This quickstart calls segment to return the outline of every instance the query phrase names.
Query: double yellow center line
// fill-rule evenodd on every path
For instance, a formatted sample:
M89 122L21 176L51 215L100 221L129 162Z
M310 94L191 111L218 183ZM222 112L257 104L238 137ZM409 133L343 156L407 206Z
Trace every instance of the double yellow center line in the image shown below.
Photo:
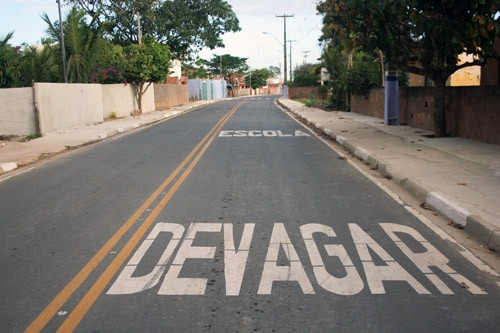
M194 168L225 124L234 113L244 102L240 102L235 106L222 118L218 122L169 176L134 213L65 287L47 306L27 328L24 332L40 332L74 293L85 281L130 229L140 217L175 179L180 172L184 170L182 174L139 227L130 239L85 295L59 328L57 332L69 332L74 330L81 321L125 261L153 223L160 213L171 199Z

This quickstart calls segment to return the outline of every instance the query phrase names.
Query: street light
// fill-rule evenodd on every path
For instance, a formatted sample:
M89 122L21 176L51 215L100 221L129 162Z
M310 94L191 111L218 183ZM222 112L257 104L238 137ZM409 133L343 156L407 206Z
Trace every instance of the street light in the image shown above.
M284 44L276 37L271 33L267 32L263 32L263 34L266 34L272 36L280 45L280 46Z
M276 36L269 32L263 32L263 34L269 35L273 37L278 43L281 47L283 43L279 40ZM279 49L279 52L283 52L282 48L280 51ZM280 69L281 71L281 68ZM281 78L281 75L280 76Z

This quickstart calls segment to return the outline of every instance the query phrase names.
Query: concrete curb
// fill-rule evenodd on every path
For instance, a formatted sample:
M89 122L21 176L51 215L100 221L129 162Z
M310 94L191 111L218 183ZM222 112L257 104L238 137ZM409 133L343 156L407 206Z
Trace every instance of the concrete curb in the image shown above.
M14 170L18 168L18 166L16 162L6 162L0 164L0 175L7 172Z
M298 111L292 110L278 100L279 105L298 117L304 123L319 130L324 134L341 145L358 158L373 167L377 169L383 174L402 186L418 199L424 202L455 223L465 229L465 231L478 240L486 244L491 249L500 252L500 230L495 228L490 224L479 216L473 214L453 201L416 180L394 173L390 163L371 153L362 147L356 145L343 136L324 128L321 124L317 124L302 115Z

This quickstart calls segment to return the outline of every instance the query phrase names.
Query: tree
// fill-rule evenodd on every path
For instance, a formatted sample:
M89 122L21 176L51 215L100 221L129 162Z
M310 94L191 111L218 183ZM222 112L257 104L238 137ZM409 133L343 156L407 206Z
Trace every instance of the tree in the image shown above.
M474 0L470 1L454 0L431 1L425 0L389 0L385 1L365 0L324 0L319 3L317 8L319 13L324 15L322 39L337 44L343 44L348 51L358 47L368 51L381 50L385 56L389 65L393 68L429 77L434 81L434 100L435 104L434 119L434 136L439 137L446 135L445 108L445 88L447 78L458 69L474 65L484 65L489 58L499 56L494 52L493 44L500 31L498 12L500 4L500 0ZM474 55L474 61L458 65L458 56L463 52Z
M271 76L273 77L277 77L281 74L281 70L280 67L276 66L269 66L268 69L272 74Z
M133 44L129 45L123 48L122 70L122 74L126 81L134 84L136 98L140 114L142 114L142 97L153 82L164 82L169 74L169 69L171 65L171 58L168 46L162 44L151 42L147 42L141 45Z
M124 45L138 42L138 21L139 15L142 35L153 37L156 42L167 44L175 58L183 58L205 47L212 49L224 46L221 36L227 32L236 32L241 30L238 19L227 1L221 0L124 0L66 0L66 3L74 4L91 16L97 15L99 22L105 23L106 33L114 42Z
M90 23L86 23L85 12L72 8L63 23L64 40L68 75L68 81L71 83L88 83L90 74L92 70L92 66L95 61L95 56L104 42L102 38L103 34L103 26L98 24L96 15L95 14ZM58 21L53 23L45 12L41 17L48 24L47 34L52 41L59 41L58 48L60 53L61 38Z
M0 40L0 88L6 88L17 87L21 86L22 77L21 66L22 59L20 49L20 47L14 47L9 44L9 40L13 37L13 32L10 32Z
M57 46L52 45L51 40L42 40L42 46L31 46L23 45L24 48L22 58L22 64L23 86L31 86L32 81L39 82L59 82L62 78L61 74L62 68L60 50Z
M212 59L208 61L204 61L204 63L212 73L221 75L225 77L231 77L235 73L242 73L248 70L249 66L246 64L247 58L243 58L229 55L228 53L224 55L213 55Z
M264 69L259 69L251 71L251 73L249 72L245 77L245 82L250 83L251 81L251 88L256 89L260 87L268 85L267 84L267 79L270 77L275 76L272 74L274 74L271 70L267 68L262 68Z
M182 63L183 75L187 75L189 79L204 78L209 78L210 70L206 69L204 64L207 62L202 59L198 58L190 61L186 61Z
M294 73L294 80L290 84L290 86L317 86L319 83L319 76L317 72L321 67L318 65L308 64L304 64L296 66Z

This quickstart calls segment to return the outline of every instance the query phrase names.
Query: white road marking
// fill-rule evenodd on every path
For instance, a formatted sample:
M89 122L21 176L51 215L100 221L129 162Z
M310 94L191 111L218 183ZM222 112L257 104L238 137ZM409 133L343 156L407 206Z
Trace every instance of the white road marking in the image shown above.
M370 291L374 294L386 294L382 281L406 281L419 294L430 294L430 292L422 285L389 255L386 251L355 223L349 223L349 228L364 269ZM384 266L376 266L368 249L369 248L386 263Z
M261 295L266 294L271 294L273 282L278 281L296 281L300 286L304 294L315 294L314 290L301 263L297 253L287 233L283 223L275 223L273 229L269 246L265 261L259 288L257 294ZM286 256L290 263L290 266L285 266L277 265L278 254L281 247L284 251Z
M222 225L221 223L192 223L186 234L186 236L180 247L174 260L159 290L158 294L163 295L204 295L208 278L178 278L179 274L186 259L192 258L203 259L213 259L215 255L216 247L199 247L191 246L198 232L220 232Z
M358 272L343 246L338 244L334 245L325 243L324 247L329 256L337 256L344 267L346 274L343 278L337 278L328 273L324 265L324 263L313 237L313 233L323 233L330 237L336 237L335 233L331 227L319 224L307 224L301 226L300 229L310 259L313 266L313 271L319 285L326 290L336 294L345 295L353 295L358 293L363 289L364 284Z
M255 224L245 224L239 247L236 251L233 234L233 225L229 223L224 223L224 261L226 285L226 295L231 296L237 296L239 295L243 278L249 253L251 241L252 240Z
M311 135L305 132L300 130L296 130L292 133L285 133L280 130L223 130L219 132L218 137L222 138L231 137L283 137L287 138L294 137L310 137Z
M138 293L157 286L165 275L158 291L158 295L205 295L208 278L196 278L178 277L187 259L215 259L216 246L192 246L195 239L201 233L223 233L225 284L226 296L238 296L244 283L244 277L251 252L251 244L255 229L255 223L248 223L244 225L241 237L235 237L232 223L191 223L184 237L185 226L175 223L157 223L132 256L107 293L111 295ZM419 294L432 294L419 281L406 270L375 240L356 223L349 223L348 227L361 264L359 268L355 266L344 245L327 243L322 245L325 251L320 251L320 245L314 238L314 234L322 234L331 239L349 241L349 237L338 237L331 226L310 222L299 227L312 268L313 274L319 286L332 293L340 295L356 295L364 289L363 272L371 294L387 294L383 284L393 281L402 281L407 283ZM380 223L378 225L407 257L437 289L442 295L452 295L453 291L430 267L438 269L460 285L473 294L487 294L484 290L456 271L449 264L449 259L440 252L417 231L411 227L393 223ZM296 282L304 294L316 294L297 252L297 244L293 244L283 223L274 223L264 263L257 294L264 295L272 294L273 286L281 282ZM152 270L148 274L137 276L136 269L160 234L165 232L173 235L165 246L165 250ZM335 256L345 272L341 277L332 276L327 270L324 262ZM402 233L420 244L425 250L413 251L407 243L400 238ZM384 263L380 265L375 264L372 253L379 257ZM283 250L285 262L278 263L278 254ZM235 245L235 238L240 238L239 246ZM322 257L321 252L326 252L327 256ZM172 264L168 267L173 257Z

